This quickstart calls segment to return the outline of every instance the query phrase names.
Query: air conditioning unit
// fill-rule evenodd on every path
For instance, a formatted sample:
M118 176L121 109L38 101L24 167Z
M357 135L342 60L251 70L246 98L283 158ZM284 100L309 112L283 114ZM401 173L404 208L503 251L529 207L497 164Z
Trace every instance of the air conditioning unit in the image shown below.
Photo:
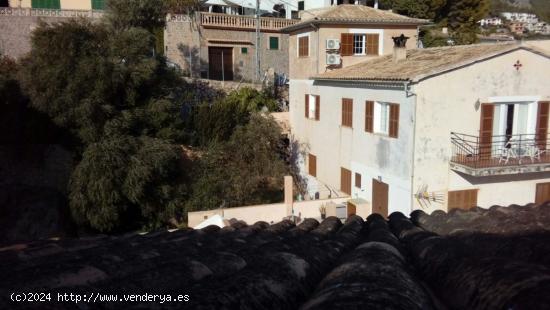
M327 65L340 65L341 63L341 58L339 54L327 54L327 56L326 61Z
M340 41L337 39L327 39L326 42L326 48L329 50L336 50L340 49Z

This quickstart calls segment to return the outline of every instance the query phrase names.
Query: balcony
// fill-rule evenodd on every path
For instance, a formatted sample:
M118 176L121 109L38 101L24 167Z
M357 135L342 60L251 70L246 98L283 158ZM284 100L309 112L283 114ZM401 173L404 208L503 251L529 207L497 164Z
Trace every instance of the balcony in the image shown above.
M200 13L201 25L206 28L232 29L237 30L256 30L256 25L257 21L255 17L251 16L233 15L217 13ZM260 17L260 30L263 32L278 32L283 28L297 23L300 20Z
M457 133L451 133L452 151L453 151L450 165L453 170L473 176L486 176L525 173L545 172L550 171L550 140L547 136L541 138L536 135L514 135L492 136L491 142L481 141L480 137Z
M103 11L93 10L85 10L47 9L16 8L6 7L0 7L0 16L25 16L48 17L54 17L75 18L79 17L94 18L100 18L104 15Z

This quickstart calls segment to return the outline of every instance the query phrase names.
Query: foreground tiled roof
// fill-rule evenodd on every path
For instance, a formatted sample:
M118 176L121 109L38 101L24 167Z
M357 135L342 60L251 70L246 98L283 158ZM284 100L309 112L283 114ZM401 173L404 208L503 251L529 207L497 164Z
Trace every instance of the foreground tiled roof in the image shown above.
M407 51L407 59L396 63L393 60L393 55L383 56L341 69L334 70L311 78L317 80L344 80L387 81L415 81L458 68L508 52L523 48L540 54L544 54L542 50L537 50L532 47L524 46L514 43L501 43L499 44L482 44L444 47L421 49L412 49Z
M362 5L340 5L316 10L303 11L302 22L283 28L283 31L291 31L305 27L306 27L312 24L389 24L412 25L418 25L427 24L428 20L412 18L394 13L384 10L375 9L371 7Z
M351 217L344 223L332 217L320 223L308 218L298 226L288 221L272 225L262 222L249 226L239 221L223 229L211 226L201 230L183 230L116 237L100 237L84 240L42 241L0 249L0 309L286 309L474 309L550 309L550 204L539 206L494 207L489 210L476 209L470 212L433 213L429 215L417 210L408 218L400 213L393 213L388 221L378 215L370 215L366 221L358 217ZM190 302L105 302L81 301L78 305L73 302L13 303L8 298L12 292L39 292L85 294L188 294Z

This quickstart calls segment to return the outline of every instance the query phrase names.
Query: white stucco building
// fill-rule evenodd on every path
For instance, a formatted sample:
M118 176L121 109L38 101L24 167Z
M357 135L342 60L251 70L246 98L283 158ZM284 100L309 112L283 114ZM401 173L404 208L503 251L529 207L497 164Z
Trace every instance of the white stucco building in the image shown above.
M539 20L536 14L528 13L508 12L504 12L500 15L510 21L515 21L523 23L533 24L539 22Z
M423 209L428 212L438 209L467 208L478 206L521 204L550 200L550 156L548 144L548 125L550 98L550 53L531 45L509 44L477 45L411 50L406 53L403 48L392 49L395 54L377 58L344 68L291 81L290 98L290 119L293 137L304 146L303 172L308 175L309 185L313 191L326 186L365 200L372 204L373 211L385 214L397 211L407 214L415 209Z

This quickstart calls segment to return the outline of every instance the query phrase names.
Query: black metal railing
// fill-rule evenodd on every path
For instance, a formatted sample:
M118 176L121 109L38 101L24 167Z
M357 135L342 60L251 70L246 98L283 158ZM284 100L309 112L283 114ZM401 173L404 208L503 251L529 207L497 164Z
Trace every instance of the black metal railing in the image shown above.
M509 166L528 165L542 163L550 163L550 140L546 134L542 136L534 134L492 136L482 139L482 137L456 133L451 133L452 153L451 161L472 168L487 168L503 166Z

